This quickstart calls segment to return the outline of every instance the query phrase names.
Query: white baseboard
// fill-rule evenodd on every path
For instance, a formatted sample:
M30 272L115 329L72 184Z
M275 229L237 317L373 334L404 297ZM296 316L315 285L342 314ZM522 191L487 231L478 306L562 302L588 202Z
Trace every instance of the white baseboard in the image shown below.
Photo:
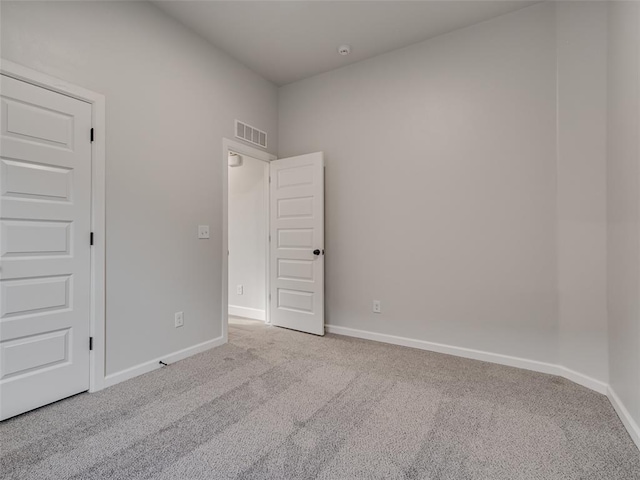
M560 376L599 393L605 395L607 395L609 387L608 384L593 378L560 365L555 365L557 372L552 374Z
M228 313L229 315L258 320L265 321L266 317L265 310L239 306L229 305L228 308Z
M544 362L506 355L477 350L396 336L332 325L326 325L326 329L330 333L360 338L409 347L466 358L504 365L564 377L578 384L602 394L606 395L608 391L608 385L600 381L562 366Z
M640 449L640 427L631 416L629 412L613 389L609 385L607 396L621 420L623 424L629 433L636 446Z
M103 386L105 388L154 370L160 368L160 361L170 364L226 343L226 339L222 336L207 341L157 358L152 360L118 372L105 376Z

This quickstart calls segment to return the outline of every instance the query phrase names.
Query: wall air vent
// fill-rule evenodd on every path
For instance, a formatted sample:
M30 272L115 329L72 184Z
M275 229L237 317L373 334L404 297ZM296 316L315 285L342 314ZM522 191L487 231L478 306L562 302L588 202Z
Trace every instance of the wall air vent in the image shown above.
M235 135L236 137L246 141L264 148L267 148L267 134L263 131L257 129L243 122L236 120L235 123Z

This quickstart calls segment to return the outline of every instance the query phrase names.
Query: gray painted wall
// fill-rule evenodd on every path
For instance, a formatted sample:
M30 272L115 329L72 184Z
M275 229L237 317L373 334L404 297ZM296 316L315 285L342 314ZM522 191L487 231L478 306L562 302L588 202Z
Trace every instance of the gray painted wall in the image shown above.
M640 425L640 80L640 4L636 2L612 2L610 6L609 29L609 123L608 156L608 258L610 385L620 398L637 424Z
M441 343L563 365L605 382L608 377L605 297L606 221L605 217L606 53L606 11L603 5L556 5L547 2L281 88L279 96L280 157L321 150L326 154L327 320L333 325ZM383 314L371 314L371 299L381 299ZM575 240L588 236L578 249ZM574 139L585 139L577 148ZM558 70L557 60L567 62Z
M607 8L605 2L557 2L556 7L558 101L557 132L557 204L558 330L559 364L604 382L608 380L608 356L606 294L606 234L607 88Z
M268 132L271 152L277 152L277 88L209 44L147 2L2 2L2 57L105 95L108 134L106 147L107 255L106 276L107 354L108 375L221 335L222 169L227 167L222 155L222 136L233 137L235 117ZM197 224L211 225L211 240L197 240ZM174 329L175 311L184 311L185 326Z

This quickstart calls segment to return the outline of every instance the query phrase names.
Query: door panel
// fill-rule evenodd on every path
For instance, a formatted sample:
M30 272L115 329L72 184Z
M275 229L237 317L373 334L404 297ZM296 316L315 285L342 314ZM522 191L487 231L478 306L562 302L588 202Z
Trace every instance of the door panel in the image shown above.
M58 168L25 162L2 159L2 193L4 197L29 198L37 200L71 201L72 170L65 168Z
M52 366L69 360L69 329L65 329L60 331L35 335L1 343L1 355L5 364L2 373L2 380L16 375Z
M47 311L65 308L69 308L70 288L70 275L20 279L6 279L0 283L2 306L0 310L2 319L12 316L29 314L38 312L43 313Z
M71 223L66 221L61 222L17 220L5 220L0 225L0 240L1 256L6 257L12 257L42 255L68 255L70 251L70 241Z
M322 152L273 161L270 165L271 171L270 198L271 208L270 220L271 244L270 312L272 324L319 335L324 335L324 166ZM313 254L314 250L319 251L318 255Z
M2 142L0 149L0 420L89 389L90 259L91 151L90 139L91 109L90 104L2 75L1 79L0 131Z
M312 260L290 260L279 258L278 261L278 270L277 275L279 280L292 280L312 282L314 281L314 264Z
M278 243L277 247L282 249L286 248L291 250L296 249L306 250L311 249L313 250L314 244L314 230L310 228L308 229L303 228L301 229L280 229L278 232L277 239Z

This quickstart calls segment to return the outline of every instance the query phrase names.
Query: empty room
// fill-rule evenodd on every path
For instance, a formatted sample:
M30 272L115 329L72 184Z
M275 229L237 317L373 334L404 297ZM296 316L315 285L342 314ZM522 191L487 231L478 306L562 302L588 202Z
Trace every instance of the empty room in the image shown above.
M0 0L0 479L189 479L640 480L640 1L415 0L305 1L264 0L48 1Z

